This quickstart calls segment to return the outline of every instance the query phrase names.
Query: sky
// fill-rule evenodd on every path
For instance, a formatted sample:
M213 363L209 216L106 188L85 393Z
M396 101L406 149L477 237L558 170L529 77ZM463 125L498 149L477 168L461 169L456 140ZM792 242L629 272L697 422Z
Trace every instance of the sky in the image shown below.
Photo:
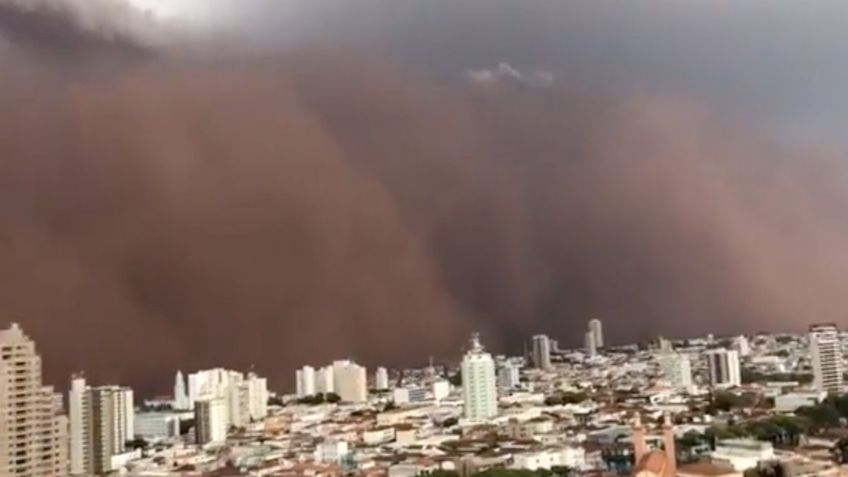
M370 365L403 366L456 358L473 330L496 352L519 352L524 338L546 332L567 346L579 346L587 320L601 318L612 343L712 332L723 334L802 329L817 321L843 322L848 303L848 235L845 143L847 66L838 53L848 38L848 9L843 2L552 1L546 0L360 0L219 0L134 4L119 0L0 0L0 266L0 323L17 320L38 340L50 381L61 386L72 371L85 370L92 382L131 384L146 394L167 392L174 372L213 366L254 367L280 389L290 388L295 367L349 356Z

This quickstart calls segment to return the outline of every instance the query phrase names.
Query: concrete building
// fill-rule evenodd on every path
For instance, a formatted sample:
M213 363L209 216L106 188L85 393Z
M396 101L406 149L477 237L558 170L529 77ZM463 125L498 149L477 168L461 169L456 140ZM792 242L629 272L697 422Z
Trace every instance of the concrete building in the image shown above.
M707 365L708 369L710 386L715 387L733 387L741 385L741 376L738 352L736 350L718 349L706 351Z
M832 324L820 324L811 326L809 330L809 343L816 390L823 392L836 394L841 393L843 388L842 355L837 327Z
M545 335L539 335L533 336L532 343L532 360L534 367L541 369L546 370L551 368L551 344L549 338Z
M317 393L316 388L316 370L311 366L304 366L304 367L296 371L296 387L297 385L296 393L298 397L305 397L314 395Z
M681 390L687 390L693 387L691 364L689 357L681 353L665 352L656 356L661 370L665 378L673 388Z
M227 406L225 399L216 397L211 397L195 401L195 423L196 443L199 445L223 445L226 441L228 427Z
M512 361L506 360L501 365L498 370L498 385L501 390L511 390L517 388L520 383L520 371L518 366L514 363Z
M796 392L779 395L774 398L775 402L774 410L777 412L793 412L802 407L811 407L820 404L827 396L827 392Z
M494 359L490 354L484 351L477 334L473 334L471 341L471 347L465 355L461 365L461 371L463 391L464 414L467 419L474 421L485 421L497 416L498 409Z
M588 330L591 334L596 349L602 349L605 345L603 333L603 328L601 320L597 319L591 319L588 324Z
M136 413L134 425L135 435L149 441L154 441L178 437L180 432L180 423L181 419L179 413L165 412L148 412L144 413Z
M229 386L242 382L244 377L241 372L219 368L201 370L193 373L188 376L188 392L192 410L194 407L194 403L198 400L210 397L227 397Z
M590 358L594 358L597 354L598 349L596 344L594 332L590 331L585 332L584 346L584 350L586 355Z
M179 410L188 410L192 409L192 404L189 397L185 378L181 370L178 370L175 376L174 393L174 399L173 408Z
M134 398L132 390L126 387L114 386L89 387L82 376L76 374L72 379L68 397L70 418L70 463L71 475L104 475L116 470L112 465L113 457L126 453L126 443L135 436Z
M733 348L738 352L740 357L744 357L750 355L750 345L745 335L740 335L735 337L733 341Z
M367 372L366 368L348 360L335 361L332 368L334 379L334 389L343 402L356 403L367 402Z
M441 379L433 382L432 389L434 400L439 401L446 399L450 395L451 387L450 383L447 380Z
M335 392L335 386L334 388L335 380L333 366L327 366L316 371L315 376L315 393L321 393L326 394Z
M36 352L35 344L16 323L0 332L0 477L65 477L69 473L68 450L68 420L66 416L59 414L53 389L42 385L42 364L40 356Z
M376 370L375 377L375 390L385 390L389 389L389 381L388 372L385 367L380 367Z
M718 441L714 450L711 454L712 461L725 464L731 466L734 470L743 472L746 470L756 467L758 463L772 461L776 458L772 443L748 439L727 439Z

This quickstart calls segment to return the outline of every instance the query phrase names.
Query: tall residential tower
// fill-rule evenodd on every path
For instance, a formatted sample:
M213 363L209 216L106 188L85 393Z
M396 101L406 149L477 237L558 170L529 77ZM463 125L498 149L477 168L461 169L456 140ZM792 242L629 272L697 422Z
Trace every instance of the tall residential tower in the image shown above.
M841 346L836 326L832 324L819 324L810 327L809 334L810 350L814 375L814 383L818 391L836 394L841 393L843 387L842 360Z
M17 324L12 324L8 329L0 330L0 477L65 477L69 473L68 452L67 417L57 414L53 389L42 385L42 363L32 340L26 336Z
M484 421L496 417L498 413L498 407L495 372L495 364L491 354L485 352L478 335L474 334L471 340L471 347L465 355L461 365L461 370L465 418L474 421Z

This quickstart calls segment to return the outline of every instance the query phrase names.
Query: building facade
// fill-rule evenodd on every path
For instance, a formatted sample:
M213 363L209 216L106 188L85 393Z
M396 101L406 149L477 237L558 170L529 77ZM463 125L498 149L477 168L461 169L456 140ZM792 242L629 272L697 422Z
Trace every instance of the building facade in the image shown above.
M605 345L603 330L603 326L601 320L597 319L591 319L588 324L588 331L592 334L592 338L596 349L602 349Z
M68 396L70 419L70 461L71 475L105 475L115 470L112 465L113 457L127 452L126 443L134 438L134 398L133 391L127 387L113 386L89 387L82 376L77 375L72 378Z
M214 397L211 397L195 401L195 429L196 443L199 445L223 445L226 441L228 427L227 406L225 399Z
M33 342L16 323L0 332L0 477L65 477L69 474L67 417L57 413L55 395L52 388L42 385L42 363Z
M467 419L474 421L484 421L496 417L498 413L498 407L494 360L491 355L485 351L479 340L479 335L472 335L471 347L465 355L461 365L461 371L463 392L464 414Z
M811 358L814 375L814 384L817 391L835 394L841 393L843 388L842 355L838 331L835 325L831 324L812 325L809 330L809 341Z
M534 367L545 370L551 368L551 344L549 338L545 335L535 335L532 340L532 359Z
M690 359L684 354L672 352L665 352L659 354L656 359L665 378L674 389L685 390L690 389L693 385L691 366Z
M715 387L733 387L741 385L741 375L738 351L734 350L720 349L706 351L706 355L710 386Z

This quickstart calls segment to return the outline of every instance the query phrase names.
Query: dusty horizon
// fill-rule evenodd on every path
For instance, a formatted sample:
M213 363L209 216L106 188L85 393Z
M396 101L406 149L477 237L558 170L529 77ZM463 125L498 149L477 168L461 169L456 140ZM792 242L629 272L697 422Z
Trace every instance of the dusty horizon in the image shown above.
M567 347L579 346L588 319L602 318L609 341L619 343L673 336L750 333L765 329L801 331L812 322L842 323L848 304L848 223L841 212L848 206L848 164L838 138L830 139L821 114L798 127L789 101L766 112L731 97L715 98L687 78L628 85L600 84L560 63L527 58L522 48L479 59L473 29L465 46L438 65L431 64L429 39L440 32L425 19L417 57L400 37L401 54L388 51L401 28L381 16L353 18L379 26L374 35L344 45L345 29L331 30L330 40L275 38L269 24L250 42L229 29L223 34L188 32L126 5L116 10L79 11L71 0L41 0L26 7L18 0L0 0L0 105L0 326L17 321L36 339L50 382L63 390L72 371L84 370L92 382L130 384L146 395L168 392L175 371L217 366L256 370L272 379L273 389L288 389L297 367L349 356L369 365L402 366L458 356L470 332L480 330L489 349L517 351L532 334L546 333ZM243 11L245 21L270 4L252 0ZM614 64L619 56L600 51L593 61ZM457 36L465 25L453 25L443 34Z

